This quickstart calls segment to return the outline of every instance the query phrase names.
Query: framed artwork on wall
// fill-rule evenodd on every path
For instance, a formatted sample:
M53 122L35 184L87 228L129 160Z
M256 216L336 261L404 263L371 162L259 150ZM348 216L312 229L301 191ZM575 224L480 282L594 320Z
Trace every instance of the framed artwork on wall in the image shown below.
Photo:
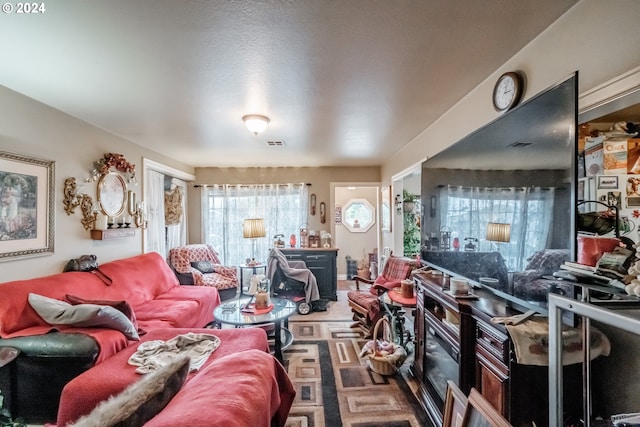
M382 231L392 232L391 215L391 186L387 186L389 187L382 188L381 193L381 227Z
M618 189L618 176L608 175L602 175L598 176L598 189Z
M54 162L0 151L0 261L12 260L16 258L51 255L54 251Z

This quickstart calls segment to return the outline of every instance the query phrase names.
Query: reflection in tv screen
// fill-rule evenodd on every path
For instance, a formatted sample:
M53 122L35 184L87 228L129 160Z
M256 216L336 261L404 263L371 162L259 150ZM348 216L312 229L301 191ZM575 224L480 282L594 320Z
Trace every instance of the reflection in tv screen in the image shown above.
M422 164L422 197L423 209L421 258L428 264L450 274L467 277L477 286L481 286L526 308L546 313L548 292L573 296L573 287L554 279L553 274L566 261L574 261L576 241L574 221L576 201L575 183L577 151L576 137L577 119L577 72L571 77L539 94L427 160Z

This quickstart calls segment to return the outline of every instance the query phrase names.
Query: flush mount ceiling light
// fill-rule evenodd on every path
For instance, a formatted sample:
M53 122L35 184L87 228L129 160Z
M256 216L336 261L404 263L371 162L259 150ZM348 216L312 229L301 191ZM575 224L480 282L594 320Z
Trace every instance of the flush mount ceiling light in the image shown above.
M257 135L265 130L270 121L268 117L261 115L250 115L246 115L241 118L245 123L246 126L250 132L257 136Z

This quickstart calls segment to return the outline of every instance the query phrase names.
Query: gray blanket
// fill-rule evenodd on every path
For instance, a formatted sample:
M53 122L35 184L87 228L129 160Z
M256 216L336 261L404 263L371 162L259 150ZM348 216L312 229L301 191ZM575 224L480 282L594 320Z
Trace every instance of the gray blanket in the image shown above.
M306 297L306 302L309 303L320 299L316 278L308 268L296 268L289 265L289 262L282 252L275 248L271 248L268 260L267 271L267 277L271 280L272 286L277 286L278 284L273 283L273 278L279 266L283 274L287 277L305 284L304 288Z

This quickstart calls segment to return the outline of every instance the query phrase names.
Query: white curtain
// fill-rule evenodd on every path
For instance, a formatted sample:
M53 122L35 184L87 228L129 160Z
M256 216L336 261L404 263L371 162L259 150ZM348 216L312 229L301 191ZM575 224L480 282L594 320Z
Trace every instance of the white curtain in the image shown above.
M250 218L263 218L265 223L266 237L255 239L256 249L256 261L267 262L268 249L272 246L273 236L282 233L284 242L289 242L290 235L294 233L299 240L299 229L307 223L308 205L308 192L306 184L287 184L225 185L203 186L201 190L202 204L202 241L211 244L218 251L222 262L228 265L238 265L253 256L253 240L243 238L243 220Z
M165 221L164 214L164 174L148 169L146 179L145 195L146 199L145 202L147 206L148 226L146 232L147 237L146 252L157 252L166 257L167 253L166 248Z
M442 227L446 227L451 233L451 239L458 237L461 243L461 251L465 244L476 239L480 251L499 251L510 269L518 271L523 270L528 257L536 251L546 248L550 235L550 218L553 214L555 188L527 187L491 188L448 186L442 188L441 194L440 215L442 219ZM510 224L510 240L507 244L486 241L486 230L489 222ZM535 223L534 227L528 226Z
M175 247L186 245L187 241L187 223L186 219L187 205L187 186L186 182L177 178L171 178L171 191L178 186L182 188L182 211L183 213L179 224L171 225L167 226L166 235L166 247L167 255L169 250Z

